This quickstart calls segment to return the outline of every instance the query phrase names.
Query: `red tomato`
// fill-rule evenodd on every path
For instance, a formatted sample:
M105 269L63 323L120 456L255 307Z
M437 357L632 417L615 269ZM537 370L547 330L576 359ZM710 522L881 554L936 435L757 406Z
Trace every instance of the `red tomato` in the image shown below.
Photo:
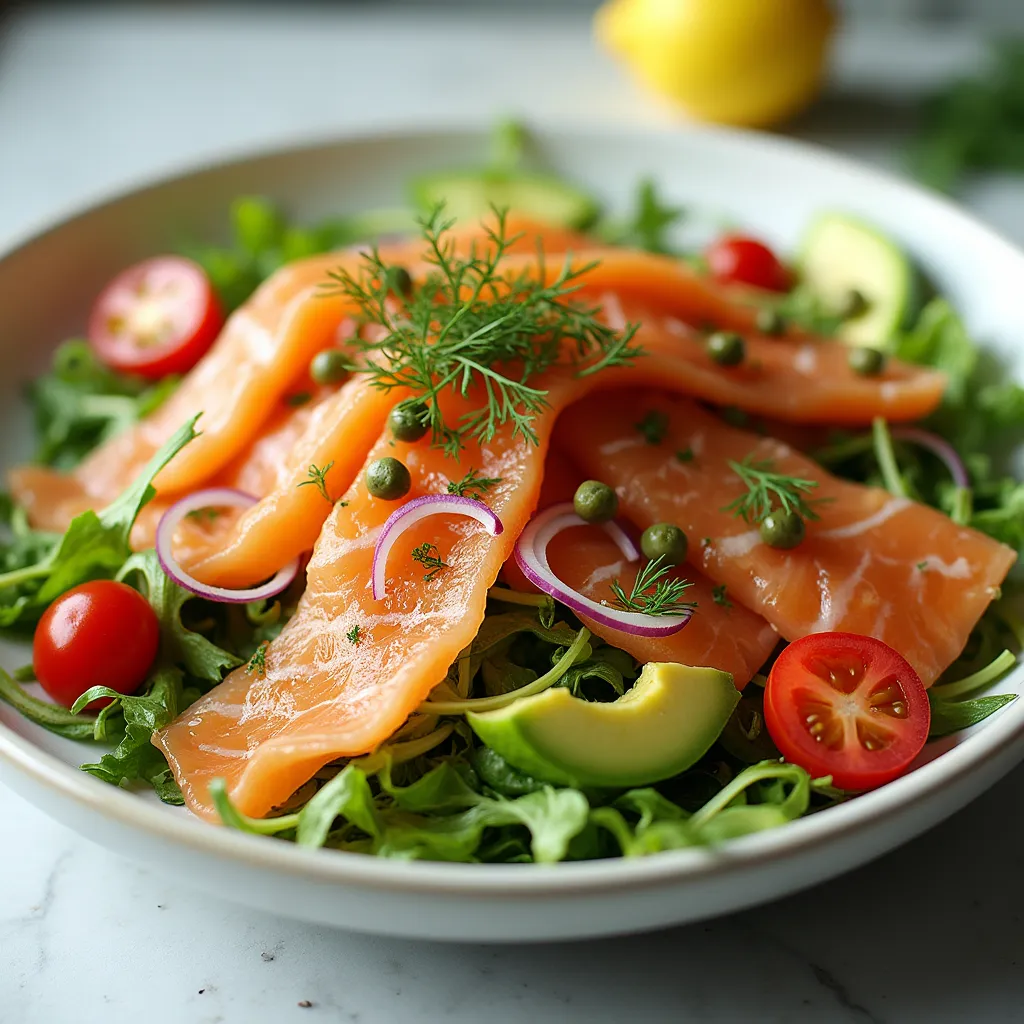
M176 256L163 256L144 261L125 270L113 279L100 294L91 311L88 327L89 340L98 357L113 369L154 379L190 370L213 343L223 325L224 316L205 272L192 261Z
M50 697L68 708L93 685L104 685L125 694L135 693L144 681L156 656L159 642L159 623L147 600L137 591L125 584L113 581L94 581L71 589L60 597L45 611L36 628L33 643L33 664L37 679ZM102 699L89 703L89 709L96 710L110 701Z
M711 274L715 279L724 284L740 284L771 291L782 292L790 288L790 274L770 248L755 239L738 235L725 235L711 244L705 254Z
M879 640L858 634L834 632L808 635L786 647L772 668L765 691L764 704L765 721L772 739L786 759L806 769L814 777L832 775L834 785L845 790L866 790L880 786L904 772L924 746L930 727L930 707L927 692L915 670L900 654Z

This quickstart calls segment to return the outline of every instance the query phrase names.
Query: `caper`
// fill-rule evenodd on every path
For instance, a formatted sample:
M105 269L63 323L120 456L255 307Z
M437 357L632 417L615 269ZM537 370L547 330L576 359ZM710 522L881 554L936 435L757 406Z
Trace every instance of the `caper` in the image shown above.
M685 561L688 547L687 535L677 526L670 523L659 523L646 528L641 537L641 549L645 557L651 560L662 558L669 564L678 565Z
M388 425L394 438L399 441L408 442L413 442L418 440L426 434L429 428L427 407L421 402L413 401L398 404L391 411L388 418Z
M854 372L862 376L875 376L881 373L886 363L886 355L877 349L866 347L856 347L849 350L848 361L849 365Z
M400 461L392 457L384 457L375 460L368 466L365 474L367 489L372 496L389 501L397 500L407 494L411 486L411 478L408 468Z
M759 530L762 541L769 546L778 549L790 549L799 545L804 538L806 531L804 521L795 511L777 510L770 513L762 519Z
M838 315L845 320L855 319L863 315L868 311L870 304L866 296L858 289L852 288L845 295L841 301L837 311Z
M777 309L765 308L758 312L756 320L756 327L759 332L766 335L777 336L785 333L787 326L786 318Z
M707 351L712 360L724 366L736 366L743 362L745 355L745 341L740 335L733 332L716 332L707 339Z
M326 349L319 352L311 361L309 372L313 381L319 385L329 385L338 383L345 379L350 369L350 364L344 353L336 349Z
M386 268L384 279L387 290L397 295L407 296L412 292L413 282L411 275L405 267L398 265L394 265Z
M618 508L618 499L613 489L605 483L594 480L588 480L579 485L575 493L573 503L577 515L588 523L604 523L614 518Z

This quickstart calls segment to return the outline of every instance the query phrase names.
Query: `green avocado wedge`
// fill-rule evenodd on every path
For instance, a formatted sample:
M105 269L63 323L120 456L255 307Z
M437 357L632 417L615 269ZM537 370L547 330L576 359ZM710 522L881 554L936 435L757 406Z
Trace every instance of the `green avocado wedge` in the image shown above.
M841 340L851 345L887 349L898 330L909 322L916 310L919 290L916 271L901 248L875 228L849 215L838 213L825 213L818 216L808 228L801 247L799 267L803 282L830 311L842 312L854 297L863 308L847 318L837 333Z
M633 787L660 781L684 771L701 758L717 739L740 698L730 674L718 670L670 663L647 663L635 685L614 703L589 702L573 697L566 688L553 688L535 696L522 698L499 710L466 715L470 725L481 740L519 770L546 782L575 787Z
M598 204L591 196L550 174L501 169L494 170L441 173L417 178L410 185L412 201L421 211L430 211L443 201L446 215L462 222L477 220L487 215L494 207L532 216L549 224L579 229L587 228L595 221L600 211Z

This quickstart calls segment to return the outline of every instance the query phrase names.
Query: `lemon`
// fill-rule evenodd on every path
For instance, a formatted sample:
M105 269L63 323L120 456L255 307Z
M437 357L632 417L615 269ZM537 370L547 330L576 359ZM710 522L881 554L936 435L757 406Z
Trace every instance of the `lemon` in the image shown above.
M829 0L609 0L595 15L595 29L600 42L623 59L644 85L674 102L691 115L704 120L746 126L769 126L795 114L813 99L819 90L835 19Z

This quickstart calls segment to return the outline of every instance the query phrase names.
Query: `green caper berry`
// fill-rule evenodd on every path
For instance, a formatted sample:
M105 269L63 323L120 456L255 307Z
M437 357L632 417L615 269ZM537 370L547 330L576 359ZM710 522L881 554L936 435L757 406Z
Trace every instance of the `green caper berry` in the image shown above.
M588 523L604 523L614 518L618 509L618 499L613 489L604 483L596 480L587 480L578 487L574 495L573 504L577 515Z
M796 512L781 510L769 513L761 522L759 530L762 541L769 546L778 549L790 549L799 545L804 538L806 530L804 521Z
M787 320L777 309L766 308L758 311L756 322L757 330L763 334L771 336L778 336L784 334L787 328Z
M408 442L414 442L422 438L429 429L426 406L420 402L400 403L392 409L388 418L388 425L394 438L399 441Z
M669 564L678 565L685 561L688 548L687 535L677 526L670 523L659 523L646 528L641 537L641 549L645 557L651 560L662 558Z
M848 358L849 365L854 372L862 376L875 376L881 373L885 366L886 360L885 354L879 350L867 347L857 347L851 349Z
M385 283L388 291L400 296L407 296L411 293L413 285L412 277L406 268L399 265L395 265L387 268L385 272Z
M868 311L870 304L866 296L859 289L853 288L848 291L840 303L837 313L844 320L855 319L863 315Z
M400 461L392 457L383 457L370 463L365 473L367 489L372 496L389 501L397 500L407 494L411 486L411 478L408 468Z
M707 339L707 348L709 356L716 362L724 366L736 366L743 362L745 355L745 343L743 338L738 334L731 332L716 332Z
M325 349L317 354L311 361L309 372L314 382L319 385L329 385L339 383L347 377L350 369L350 365L345 355L340 350L332 349Z

